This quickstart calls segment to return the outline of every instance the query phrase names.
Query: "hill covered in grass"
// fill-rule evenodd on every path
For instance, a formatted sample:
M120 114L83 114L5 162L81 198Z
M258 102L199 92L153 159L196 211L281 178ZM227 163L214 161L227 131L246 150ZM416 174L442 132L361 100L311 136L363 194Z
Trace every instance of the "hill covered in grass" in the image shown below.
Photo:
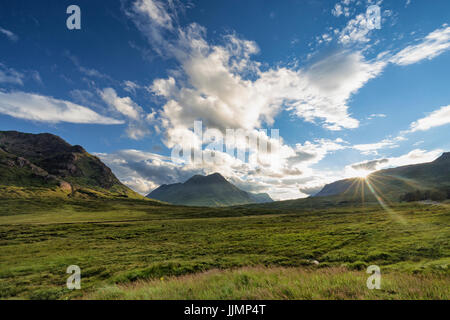
M346 207L350 205L366 205L377 204L381 202L389 205L398 202L407 201L407 202L424 200L445 201L450 198L450 153L445 153L433 162L405 166L377 171L364 178L352 178L337 181L327 185L316 195L308 198L288 200L262 204L247 204L235 210L256 210L276 212L286 210L311 210Z
M447 195L447 190L450 186L450 153L445 153L433 162L405 166L377 171L364 178L355 178L337 181L327 185L314 197L341 196L366 198L371 199L377 196L391 201L399 201L402 197L406 193L418 190L430 190L431 192L445 192L445 199Z
M163 185L146 196L149 198L164 201L176 205L215 207L239 205L254 203L265 203L274 201L266 194L255 194L244 191L238 188L229 182L219 173L206 176L196 175L191 178L184 183L180 183L168 185Z
M7 197L50 196L91 197L99 197L110 196L139 198L140 196L121 183L112 172L101 160L87 152L80 146L73 146L57 136L50 134L31 134L12 131L0 131L0 197Z

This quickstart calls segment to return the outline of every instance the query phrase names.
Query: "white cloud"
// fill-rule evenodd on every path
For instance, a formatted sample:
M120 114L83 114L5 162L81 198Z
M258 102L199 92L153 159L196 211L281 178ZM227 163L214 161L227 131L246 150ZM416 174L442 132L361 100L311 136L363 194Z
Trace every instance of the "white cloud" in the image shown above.
M173 29L173 25L172 18L168 13L165 6L162 2L151 0L139 0L134 3L133 9L136 12L147 15L154 24L162 28L169 29Z
M353 164L346 166L345 170L349 176L361 176L360 172L369 173L380 170L390 168L423 163L431 162L438 158L444 151L440 149L429 151L418 149L414 149L408 153L397 157L388 157L377 159L370 160L358 163Z
M2 113L17 118L50 123L66 122L84 124L122 124L123 122L109 117L103 116L88 108L75 104L71 102L41 95L22 92L4 92L0 91L0 113Z
M375 60L367 61L361 52L341 51L328 56L308 67L279 67L262 70L260 63L251 59L259 50L254 42L229 35L223 38L222 44L210 45L206 39L206 29L196 24L172 30L172 41L162 36L168 29L155 22L144 20L150 16L144 12L128 14L165 57L170 56L179 62L180 67L165 79L156 79L148 90L165 99L165 104L157 116L166 136L165 145L170 148L188 140L196 139L191 130L195 120L203 120L204 127L224 129L243 129L252 132L265 124L272 125L275 117L281 110L286 109L296 116L310 122L318 123L330 130L358 127L359 122L348 113L348 100L368 81L381 73L387 62ZM255 164L243 163L230 157L225 153L216 152L222 164L204 164L191 170L203 170L207 173L220 172L241 185L251 185L254 190L267 191L276 199L298 198L306 195L299 188L314 188L341 177L341 173L317 172L309 167L319 162L329 153L347 148L347 144L340 139L334 140L319 139L290 147L281 142L279 159L268 164L260 161Z
M430 60L440 55L444 52L450 48L450 27L443 26L443 28L435 30L429 34L416 45L411 45L402 50L393 56L390 62L403 66L413 64L421 61L425 59Z
M19 40L19 37L11 31L8 30L1 27L0 28L0 33L5 35L8 39L14 42L15 42Z
M1 63L0 64L0 83L8 83L20 85L23 85L23 81L24 75L21 73L13 69L8 67Z
M416 121L411 124L410 128L410 132L423 131L428 130L432 128L450 124L450 105L444 106L439 109L434 111L427 116Z
M233 35L225 36L223 45L211 45L206 41L206 29L194 23L185 28L174 28L172 24L160 23L169 20L166 15L171 17L168 11L158 13L157 18L150 15L139 0L139 6L135 5L129 15L146 35L153 39L153 32L171 31L174 39L170 41L161 36L156 45L163 51L165 56L171 56L178 60L180 67L173 76L166 79L156 79L150 88L153 93L167 99L160 116L170 142L171 132L178 132L182 129L192 128L194 120L202 119L207 126L223 129L228 128L241 128L248 129L259 128L265 123L271 125L276 115L283 109L289 110L298 117L310 122L319 123L324 127L331 130L340 130L346 128L357 128L360 122L350 116L348 101L370 80L380 75L388 63L387 53L372 60L367 60L361 51L342 51L328 56L306 68L295 68L279 67L262 71L259 63L250 58L259 50L254 42L240 39ZM364 41L369 23L363 13L351 21L341 34L341 39L344 43L347 35L351 41ZM352 1L343 1L342 4L349 5ZM166 7L162 5L157 6L162 10ZM141 25L151 26L145 29Z
M332 10L332 14L337 17L341 16L344 12L343 13L343 8L341 4L337 3L333 9Z
M384 63L376 61L366 61L361 53L342 52L328 57L309 68L304 69L280 67L262 71L258 62L250 59L259 50L254 42L240 39L233 35L224 36L223 45L210 45L206 39L206 29L196 24L192 24L185 28L179 28L172 30L174 40L167 40L162 34L172 28L164 27L139 6L135 6L129 15L137 25L165 57L170 56L176 58L181 66L176 72L177 77L155 80L151 88L154 93L165 98L167 102L162 110L163 125L167 130L193 127L194 119L203 119L206 125L221 128L240 128L249 129L261 127L263 123L271 124L274 118L283 108L287 108L297 116L311 122L318 122L328 129L335 130L358 127L359 123L349 115L347 101L369 80L381 72ZM159 39L155 44L155 37Z
M136 150L123 150L110 154L96 154L105 164L109 166L122 182L140 194L146 195L154 189L163 184L168 184L182 182L186 181L195 174L203 174L206 172L201 169L197 169L187 166L181 167L171 162L171 159L157 154Z
M124 90L130 93L135 94L136 94L136 90L141 88L138 84L132 81L124 81L123 83L125 87L124 86Z
M350 5L352 2L356 2L353 0L343 0L339 2L335 4L335 5L331 12L335 17L339 17L342 15L346 17L349 17L354 10L354 8L351 8ZM359 2L357 2L357 5L362 4Z
M129 97L120 98L117 94L115 90L111 88L106 88L100 92L101 97L109 106L113 108L120 113L131 119L136 120L140 119L140 115L143 111L142 108L138 105Z
M174 25L176 21L177 11L182 10L183 6L181 2L174 0L169 1L149 0L136 0L133 4L126 12L126 13L133 21L137 27L147 38L149 42L153 44L153 50L160 55L164 55L169 50L170 44L167 40L166 33L169 32L175 32L175 28Z
M150 133L149 123L153 121L154 114L152 113L147 115L142 108L129 97L119 97L116 92L113 88L106 88L99 92L100 96L104 102L106 102L114 111L118 112L128 118L129 122L128 127L126 131L128 136L132 139L137 140L141 139Z
M356 42L360 42L364 43L370 40L367 36L371 30L370 26L371 24L365 13L363 13L358 15L354 18L350 20L341 32L339 36L339 42L345 44Z
M376 59L368 60L361 51L347 50L333 53L307 67L263 67L253 58L258 51L256 43L230 35L223 37L222 41L212 44L207 41L206 29L194 23L186 27L178 27L172 10L170 15L168 8L155 0L149 2L162 10L154 17L141 5L146 1L140 0L128 14L161 56L175 59L179 66L164 79L155 79L147 89L164 100L164 107L150 118L157 120L165 135L164 144L170 148L187 140L198 139L191 131L195 120L203 120L204 127L216 128L222 131L226 129L243 129L252 132L266 125L271 126L276 116L283 110L288 110L293 115L331 130L357 128L360 122L349 113L349 101L368 81L380 75L389 62L388 53L380 54ZM199 166L177 166L161 161L156 168L153 160L142 164L133 176L140 186L144 180L151 185L180 182L181 175L199 171L206 173L220 172L239 185L250 185L252 190L267 191L275 199L299 198L326 183L347 177L349 172L319 171L311 168L332 152L353 148L370 155L384 148L394 148L403 136L371 144L363 144L352 146L341 139L333 140L318 139L291 147L280 142L280 159L269 164L262 162L255 164L243 163L222 152L215 153L223 162L213 165L203 163ZM365 42L368 36L367 23L362 16L349 24L340 35L342 42ZM178 179L160 179L153 176L155 170L169 173ZM353 1L345 0L341 4L347 7Z
M358 127L358 121L349 115L347 102L365 83L379 74L384 66L384 62L366 61L360 53L340 52L318 62L309 68L296 70L285 68L270 69L266 71L257 70L253 81L243 79L237 70L244 70L250 65L253 70L258 67L247 58L255 50L254 45L232 37L232 41L242 47L237 56L225 46L210 47L203 38L192 39L192 43L201 47L201 49L192 48L193 54L182 60L182 67L189 82L187 86L184 81L177 81L172 77L156 80L151 88L154 93L166 98L167 102L163 109L162 115L168 125L175 127L191 127L195 119L203 119L207 125L222 129L227 128L239 128L250 129L260 127L264 122L271 124L276 114L283 108L290 110L297 116L310 122L323 121L323 126L332 130Z
M394 138L390 138L384 139L381 141L375 143L361 144L353 145L352 148L360 151L364 154L377 154L377 151L383 149L390 148L394 148L398 147L398 143L407 139L401 135Z
M422 163L431 162L438 158L443 152L443 150L439 149L428 151L420 149L415 149L407 154L397 157L388 158L389 162L386 164L380 167L380 169L391 167L395 167L409 165Z
M233 183L245 190L255 192L268 192L274 199L291 199L307 196L300 189L317 188L322 185L342 177L342 175L328 172L317 172L308 167L317 163L330 153L346 148L346 144L342 139L330 140L322 139L297 145L294 150L282 144L278 146L281 150L278 159L269 163L253 162L243 162L223 152L216 152L216 156L220 161L212 162L192 163L182 166L172 162L170 158L151 153L135 150L124 150L111 154L100 154L101 159L107 164L122 181L135 190L143 194L147 193L159 185L164 184L183 182L195 174L210 174L216 172L220 172ZM204 149L203 156L208 152Z
M384 118L388 117L384 114L372 114L366 119L371 120L375 118Z

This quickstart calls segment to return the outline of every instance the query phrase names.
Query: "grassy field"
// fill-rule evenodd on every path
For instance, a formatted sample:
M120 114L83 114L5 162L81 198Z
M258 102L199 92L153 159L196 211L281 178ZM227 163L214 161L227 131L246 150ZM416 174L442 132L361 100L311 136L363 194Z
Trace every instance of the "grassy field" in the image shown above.
M255 267L247 267L235 270L213 270L199 274L145 281L138 281L131 284L113 285L107 286L85 296L84 299L105 300L227 300L235 299L242 300L306 300L383 299L448 299L450 295L450 288L447 277L440 275L414 275L395 272L381 277L381 290L367 290L366 283L368 275L361 271L353 271L342 268L333 268L313 269L309 268Z
M173 292L186 281L193 290L186 298L253 298L274 288L268 297L279 298L449 298L450 275L448 265L450 261L450 209L447 205L397 204L387 211L378 206L350 206L316 210L300 209L223 208L219 209L173 207L147 201L127 200L64 201L60 200L2 199L0 203L0 299L60 299L89 297L133 298L182 298ZM379 265L388 285L384 292L374 293L366 292L364 269L371 264ZM67 277L66 270L69 265L81 266L82 290L70 291L65 287ZM246 271L251 281L247 287L238 287L233 280L229 291L223 292L218 288L228 279L237 279ZM202 273L211 270L223 270L241 267L259 267L242 271ZM184 276L189 274L201 274L190 278L172 279L165 283L161 278ZM310 280L296 280L296 274L307 276ZM277 285L276 274L285 274ZM269 283L259 291L259 283ZM194 289L208 288L203 294ZM342 284L343 291L332 291ZM312 295L312 288L319 288L316 295ZM415 290L412 286L415 280L419 281ZM312 260L318 260L320 265L313 265ZM303 289L296 286L306 281ZM214 279L209 289L208 279ZM301 269L279 269L296 267Z

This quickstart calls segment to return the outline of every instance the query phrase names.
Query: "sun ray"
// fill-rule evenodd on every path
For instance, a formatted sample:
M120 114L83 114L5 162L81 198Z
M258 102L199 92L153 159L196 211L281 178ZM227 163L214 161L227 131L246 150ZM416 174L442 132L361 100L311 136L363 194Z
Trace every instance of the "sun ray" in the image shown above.
M376 190L376 186L373 186L369 178L365 180L366 184L373 195L382 208L392 217L397 221L403 224L407 224L406 223L405 219L393 210L386 202L380 194Z

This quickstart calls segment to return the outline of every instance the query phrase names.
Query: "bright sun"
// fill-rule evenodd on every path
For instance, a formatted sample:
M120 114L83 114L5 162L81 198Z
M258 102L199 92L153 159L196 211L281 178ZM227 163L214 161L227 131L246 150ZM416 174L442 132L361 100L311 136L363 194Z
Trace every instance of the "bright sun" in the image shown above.
M359 178L360 178L364 179L368 177L371 173L370 171L359 171L356 176Z

